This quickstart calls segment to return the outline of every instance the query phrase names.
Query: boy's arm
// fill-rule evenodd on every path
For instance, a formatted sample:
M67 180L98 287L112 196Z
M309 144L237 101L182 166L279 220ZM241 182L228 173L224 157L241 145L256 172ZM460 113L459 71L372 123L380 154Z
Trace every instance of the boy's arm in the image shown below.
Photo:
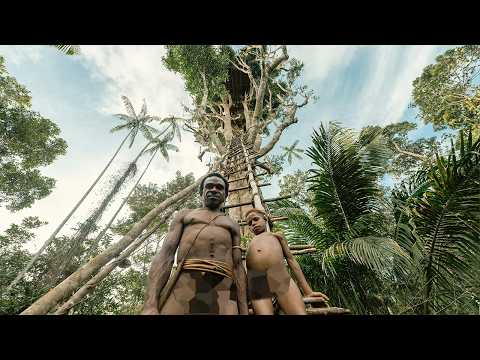
M292 271L305 297L321 297L328 301L328 297L320 292L314 292L309 285L298 263L292 254L288 245L287 241L281 233L272 233L279 241L282 247L283 252L288 264Z
M248 315L247 290L247 279L245 269L242 263L242 256L240 246L240 228L238 224L234 222L233 224L232 237L232 241L233 247L232 252L234 272L234 276L236 280L237 292L237 302L240 315Z
M170 225L169 232L159 252L155 255L150 268L146 290L144 307L141 315L158 315L159 311L158 306L159 296L169 277L173 265L175 253L183 232L183 218L190 210L183 210L178 213Z

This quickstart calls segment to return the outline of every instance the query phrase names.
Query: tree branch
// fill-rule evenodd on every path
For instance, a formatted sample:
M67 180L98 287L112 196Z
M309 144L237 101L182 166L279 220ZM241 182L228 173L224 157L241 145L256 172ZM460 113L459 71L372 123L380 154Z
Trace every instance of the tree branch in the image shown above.
M405 155L416 158L423 161L427 160L427 157L422 155L404 150L401 149L397 143L396 144L393 140L391 141L397 151L398 152Z

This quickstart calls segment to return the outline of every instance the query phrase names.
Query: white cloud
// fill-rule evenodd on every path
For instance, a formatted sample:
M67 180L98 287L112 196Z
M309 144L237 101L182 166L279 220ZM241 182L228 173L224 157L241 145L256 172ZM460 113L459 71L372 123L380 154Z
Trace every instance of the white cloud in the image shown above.
M412 84L413 80L421 74L423 68L433 61L439 50L437 46L387 46L371 47L374 53L372 57L373 61L370 66L371 75L361 89L360 96L356 99L353 111L354 117L358 119L357 126L363 126L367 124L377 124L382 125L403 120L402 116L411 100Z
M5 55L3 56L8 57L10 62L17 65L21 64L25 62L30 62L37 63L42 57L42 52L45 51L46 47L41 45L22 45L12 46L0 45L0 55Z
M134 45L110 46L105 45L93 46L81 45L82 55L79 59L91 72L92 76L106 81L106 93L103 97L100 110L108 114L124 112L121 96L126 95L132 102L135 109L140 108L142 100L146 99L149 113L164 117L172 114L181 115L182 110L181 103L188 103L189 98L184 89L184 84L181 77L167 70L162 63L161 59L165 52L164 46Z
M304 64L304 75L306 81L322 81L334 70L338 70L350 63L359 47L360 46L332 45L320 45L310 46L303 45L299 46L293 46L289 47L289 51L292 56L301 60Z
M177 75L165 69L160 58L165 54L164 46L82 46L82 55L70 59L86 67L93 78L103 83L104 92L98 93L100 107L98 111L109 114L126 112L120 96L125 94L132 102L136 111L140 110L143 99L147 101L148 113L164 117L170 115L183 115L182 103L189 104L189 97L184 88L183 80ZM29 245L30 250L37 248L45 241L76 203L94 180L111 155L103 153L93 156L94 151L82 152L83 146L98 148L97 144L91 144L91 139L81 137L78 141L72 142L67 155L54 163L43 171L45 175L54 177L57 181L56 187L48 197L38 201L29 209L25 209L16 213L11 213L0 207L0 216L6 221L0 225L0 231L5 230L11 222L19 223L25 216L37 216L50 223L35 231L37 240ZM170 153L170 163L160 160L160 153L142 180L142 183L153 182L160 186L173 179L178 169L184 175L192 171L197 178L207 170L207 166L196 158L199 147L194 141L193 136L183 133L182 143L175 143L181 151ZM86 218L98 203L112 175L116 173L131 160L143 145L138 140L131 150L123 149L113 165L104 176L101 182L89 196L59 234L67 234L72 226ZM101 220L105 223L115 211L135 180L127 184ZM17 57L18 62L28 56L34 56L35 52L28 52L11 47L8 51L24 53L23 57ZM97 142L113 135L101 132L96 136ZM141 173L148 159L146 157L137 164ZM125 208L120 215L127 213ZM9 58L15 57L10 53ZM120 139L123 135L116 135Z

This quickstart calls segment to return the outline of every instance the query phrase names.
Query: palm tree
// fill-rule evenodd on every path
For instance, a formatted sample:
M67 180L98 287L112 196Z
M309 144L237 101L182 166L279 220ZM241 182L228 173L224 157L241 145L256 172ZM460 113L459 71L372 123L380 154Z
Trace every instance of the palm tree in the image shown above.
M292 162L293 158L301 159L303 159L302 158L301 154L305 151L302 149L296 148L297 144L298 144L299 140L297 140L290 146L281 146L284 152L282 156L284 158L286 157L289 164L290 166Z
M343 129L332 123L328 129L321 125L319 131L315 131L313 137L313 146L308 149L306 153L313 161L315 167L309 171L310 190L314 193L315 216L311 217L303 209L288 202L281 212L290 218L284 226L284 232L291 243L314 245L318 251L315 255L306 255L299 260L307 277L315 287L327 292L332 300L358 313L389 312L387 306L376 299L382 290L382 277L388 275L390 269L396 268L408 261L407 254L390 238L389 230L385 225L391 212L382 199L378 181L382 171L382 163L387 160L388 152L379 140L380 132L374 129L368 129L357 135L349 129Z
M413 186L405 186L394 193L398 211L397 216L396 240L410 255L415 262L410 275L417 280L416 288L421 290L417 297L419 301L411 307L414 311L426 314L442 312L463 296L455 296L454 289L458 283L467 284L475 278L475 269L479 269L478 260L480 253L480 138L473 142L471 130L466 143L462 132L460 132L460 148L456 152L453 142L448 157L437 154L435 164L424 174L418 174L413 180Z
M41 247L25 267L9 285L5 291L8 292L24 277L26 273L38 259L41 254L45 249L53 240L56 236L97 184L118 154L126 141L129 137L131 138L129 147L131 147L136 136L139 130L148 135L153 128L145 123L157 119L154 117L146 115L146 103L144 102L142 109L138 116L134 112L133 107L130 101L126 96L122 96L122 99L127 110L128 115L122 114L118 114L114 115L126 122L111 129L112 133L113 132L125 129L129 129L129 131L118 147L114 154L98 176L81 198Z
M80 46L78 45L52 45L56 48L63 53L67 55L76 55L80 54Z
M145 153L153 153L149 160L144 170L128 194L124 199L116 211L102 231L98 235L95 240L92 248L91 253L94 253L99 243L114 221L123 207L127 202L132 194L135 190L158 152L159 150L167 163L169 160L168 150L173 150L178 152L178 147L167 142L171 139L171 136L168 136L162 139L154 138L150 142L151 147L147 150L145 150Z
M141 156L149 152L155 154L159 150L168 162L168 150L173 150L178 151L177 147L169 143L177 133L178 129L178 122L175 118L171 117L160 121L163 124L167 124L166 128L159 134L154 137L151 130L157 132L158 130L150 127L151 129L143 127L141 128L148 142L140 151L136 157L127 167L120 176L114 183L110 191L103 199L100 204L89 217L80 227L73 239L69 244L70 245L65 254L61 258L61 264L52 269L50 277L54 283L58 275L62 273L71 260L79 251L80 245L95 228L98 222L106 209L114 199L128 178L135 176L137 169L137 163ZM146 114L146 107L145 103L140 114ZM91 254L98 244L96 240L90 252ZM162 138L160 137L168 131L170 132ZM119 209L112 220L112 223L118 212L122 209ZM97 238L99 243L101 238Z

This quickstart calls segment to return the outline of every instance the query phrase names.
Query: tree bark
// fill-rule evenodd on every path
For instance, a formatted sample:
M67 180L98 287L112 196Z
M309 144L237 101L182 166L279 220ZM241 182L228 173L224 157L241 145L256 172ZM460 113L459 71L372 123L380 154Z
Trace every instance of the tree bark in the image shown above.
M289 126L297 122L296 113L297 106L295 104L288 115L287 119L280 124L277 128L271 140L266 146L259 150L258 158L259 158L265 155L270 151L272 150L275 145L279 140L284 130Z
M97 285L111 273L122 261L126 259L144 242L156 231L161 224L152 229L146 234L137 238L130 246L113 261L108 264L104 267L82 287L53 314L58 315L66 314L69 310L78 304L85 296L93 291ZM161 218L160 222L162 223L168 219L174 210L172 209Z
M5 293L7 293L24 277L26 273L33 265L37 260L41 254L50 243L54 240L56 236L70 218L75 212L92 190L98 182L114 160L133 130L131 130L126 136L123 140L110 160L96 179L87 191L61 223L50 236L48 239L37 252L26 266L17 276L7 288Z
M422 155L404 150L401 149L398 144L393 141L392 142L394 146L397 151L398 152L405 155L416 158L423 161L428 159L428 158Z
M147 226L163 211L173 204L191 194L199 185L205 174L194 183L163 202L153 209L131 228L129 232L119 241L92 259L35 302L31 306L21 313L21 315L38 315L45 314L63 298L76 289L86 280L99 269L117 256L136 239Z

